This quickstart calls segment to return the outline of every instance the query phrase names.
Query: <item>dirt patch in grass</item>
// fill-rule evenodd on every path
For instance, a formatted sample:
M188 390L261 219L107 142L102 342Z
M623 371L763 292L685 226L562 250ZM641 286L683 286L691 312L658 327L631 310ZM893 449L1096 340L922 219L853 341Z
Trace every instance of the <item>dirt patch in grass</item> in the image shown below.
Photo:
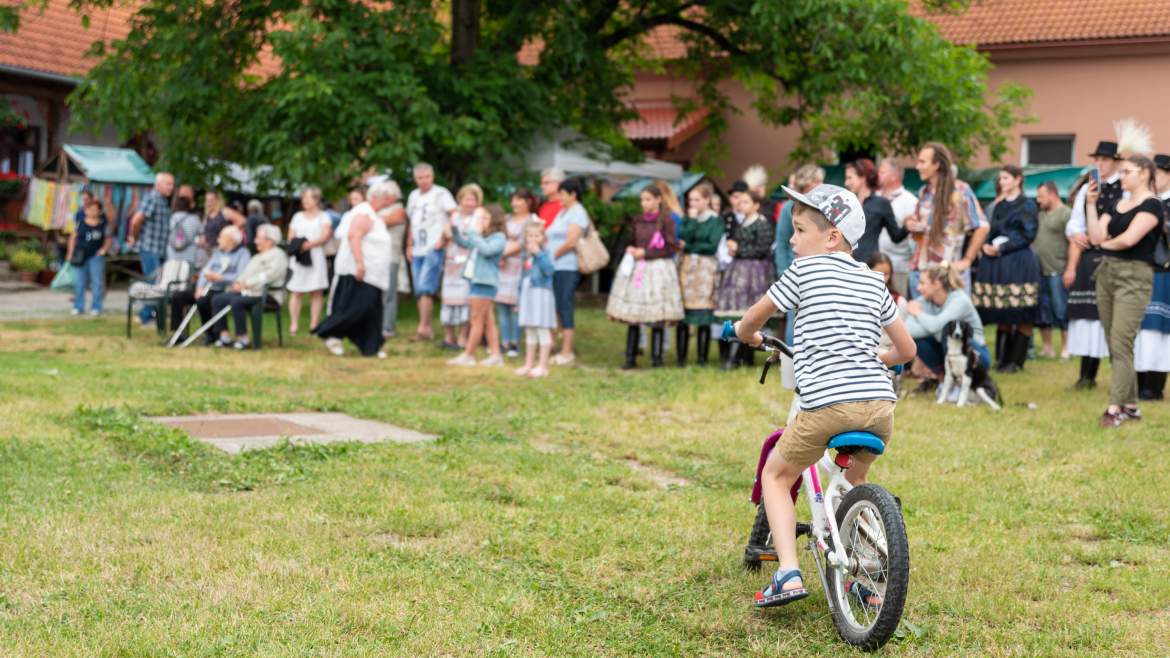
M633 458L628 457L623 461L630 469L648 479L662 489L679 488L689 485L690 481L675 474L643 463Z

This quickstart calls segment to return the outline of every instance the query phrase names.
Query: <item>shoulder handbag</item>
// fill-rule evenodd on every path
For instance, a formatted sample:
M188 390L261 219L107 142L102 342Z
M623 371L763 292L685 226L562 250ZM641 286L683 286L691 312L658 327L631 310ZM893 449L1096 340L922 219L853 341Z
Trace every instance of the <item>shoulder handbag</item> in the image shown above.
M576 251L578 258L578 271L584 275L591 274L604 268L610 262L610 254L600 239L591 219L589 225L577 242Z
M1155 267L1164 271L1170 271L1170 243L1168 243L1167 227L1163 225L1160 236L1156 240L1153 259Z

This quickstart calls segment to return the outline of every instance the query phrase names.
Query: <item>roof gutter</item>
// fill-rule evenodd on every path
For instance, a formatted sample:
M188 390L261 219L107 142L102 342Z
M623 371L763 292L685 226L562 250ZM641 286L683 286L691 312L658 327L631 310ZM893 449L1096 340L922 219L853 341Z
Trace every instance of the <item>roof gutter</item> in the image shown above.
M8 65L0 64L0 74L6 74L24 77L47 82L76 86L81 83L81 78L47 72Z
M995 52L1028 50L1026 51L1072 49L1077 49L1089 47L1101 48L1108 47L1149 46L1170 44L1170 35L1160 35L1156 36L1120 38L1115 37L1103 38L1046 41L1032 42L1011 42L987 44L975 44L976 49L982 52Z

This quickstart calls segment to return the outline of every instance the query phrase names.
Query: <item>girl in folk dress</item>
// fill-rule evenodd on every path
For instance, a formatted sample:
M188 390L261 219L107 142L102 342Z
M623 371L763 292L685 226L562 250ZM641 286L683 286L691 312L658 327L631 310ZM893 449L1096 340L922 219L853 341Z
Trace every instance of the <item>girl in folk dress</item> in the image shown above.
M724 272L716 294L716 317L732 319L741 318L749 307L763 297L774 280L774 266L771 255L775 226L759 214L762 201L758 194L749 191L739 194L736 201L736 211L744 215L744 222L734 225L726 244L733 261ZM751 363L752 350L738 350L738 344L733 344L723 369L728 370L738 367L741 362Z
M534 212L536 200L532 192L525 188L519 188L511 198L512 212L504 226L508 242L500 264L498 291L495 300L495 309L501 337L507 357L519 356L520 328L518 321L518 300L521 272L522 253L524 240L524 227L528 222L538 219Z
M526 354L525 365L515 371L516 376L539 378L547 376L552 343L552 331L556 326L556 313L553 286L555 267L551 252L547 247L547 240L542 222L529 222L525 229L519 301L519 325L525 330ZM535 355L539 348L539 363L534 367Z
M715 256L724 228L710 205L714 196L712 186L703 182L688 193L688 215L681 221L680 244L684 253L679 269L679 276L683 299L684 321L677 326L676 347L679 367L685 366L691 325L697 326L696 342L697 364L707 365L712 322L714 322L715 290L718 277L718 264Z
M664 333L664 324L681 321L684 316L677 272L672 257L678 249L675 224L663 202L663 193L656 186L648 186L641 194L643 216L633 219L633 242L626 250L626 258L616 274L607 304L607 314L611 319L629 324L624 369L635 368L641 323L651 325L651 343L652 365L659 368L662 364Z
M444 332L443 348L455 350L465 347L468 334L470 280L463 277L463 271L467 267L470 250L445 237L438 248L446 250L441 288L441 300L440 319ZM451 218L451 228L465 231L471 228L478 208L482 206L483 194L481 187L473 183L465 185L459 189L456 198L459 207Z
M301 311L303 294L310 295L310 331L314 330L321 320L324 291L329 288L329 283L324 245L333 237L331 219L321 206L321 191L315 187L308 187L301 194L302 210L296 213L291 220L288 235L289 242L298 237L304 240L300 248L300 254L308 254L308 263L302 263L303 256L295 255L290 260L292 274L287 285L289 293L289 335L297 335Z

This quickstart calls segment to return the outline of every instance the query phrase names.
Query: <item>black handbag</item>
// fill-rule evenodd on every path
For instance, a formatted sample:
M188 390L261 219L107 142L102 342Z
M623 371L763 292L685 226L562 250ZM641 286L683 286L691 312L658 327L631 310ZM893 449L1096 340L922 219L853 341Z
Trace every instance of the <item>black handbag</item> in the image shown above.
M1164 229L1155 244L1154 255L1154 266L1162 270L1170 271L1170 245L1167 240L1167 234Z

